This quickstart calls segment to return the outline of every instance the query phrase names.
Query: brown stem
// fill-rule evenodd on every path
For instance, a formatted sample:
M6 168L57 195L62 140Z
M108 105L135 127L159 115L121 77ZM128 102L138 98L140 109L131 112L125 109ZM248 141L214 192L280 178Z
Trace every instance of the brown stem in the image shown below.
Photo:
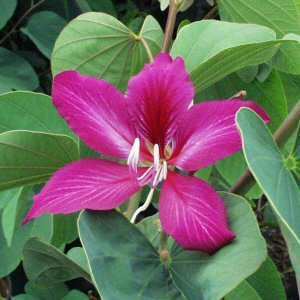
M41 0L28 9L20 18L11 29L12 30L9 30L7 34L0 40L0 44L4 43L6 40L16 29L30 13L36 8L44 2L45 2L45 0Z
M11 290L10 286L9 281L4 278L0 278L0 296L5 297L3 298L8 299L10 298Z
M166 53L169 52L169 51L171 44L174 30L175 26L176 18L178 11L178 5L176 1L177 0L171 0L170 3L169 8L167 21L165 30L165 34L163 43L162 52Z
M279 147L282 147L287 141L292 134L296 129L300 120L300 100L295 106L281 126L278 129L273 136L275 141ZM248 169L245 173L238 181L229 191L233 193L242 195L248 192L255 182L255 180Z
M213 19L217 16L218 12L218 10L217 6L213 6L215 7L212 7L208 13L203 17L203 20L208 19Z

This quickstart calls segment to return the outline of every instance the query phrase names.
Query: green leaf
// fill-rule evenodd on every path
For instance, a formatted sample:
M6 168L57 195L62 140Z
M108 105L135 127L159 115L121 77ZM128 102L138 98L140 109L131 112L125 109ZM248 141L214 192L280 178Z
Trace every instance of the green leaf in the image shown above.
M23 131L9 131L0 134L0 167L1 171L0 176L0 190L7 189L28 184L35 184L45 182L53 173L67 164L78 159L79 157L79 151L77 143L75 143L73 139L67 136L27 131Z
M101 12L106 13L110 15L117 16L117 13L114 5L112 1L110 0L100 0L102 1L94 0L76 0L76 1L82 12L91 12L89 11Z
M262 120L253 112L247 109L243 109L238 113L237 122L242 136L244 153L248 166L256 181L259 184L276 214L284 225L294 237L299 244L300 242L300 190L293 176L286 166L285 161L277 146L274 141L270 132Z
M296 74L300 74L300 65L299 61L300 57L299 53L300 49L299 39L300 29L300 23L299 19L300 11L300 4L299 0L285 0L283 5L281 0L264 1L258 0L239 0L235 1L227 0L219 0L219 11L222 19L233 22L246 23L253 23L270 27L277 33L278 37L282 38L286 40L297 41L283 44L275 58L274 62L274 66L280 70L290 73Z
M174 244L171 250L171 259L167 266L161 262L158 252L153 246L137 228L129 223L127 219L117 212L99 213L83 212L79 219L79 230L80 238L87 255L94 282L101 296L105 299L116 300L121 298L125 300L134 298L169 300L182 299L193 300L198 299L211 300L220 299L233 289L241 282L256 271L266 258L266 247L264 239L261 235L252 209L243 198L226 193L221 194L227 206L230 220L230 226L237 235L236 240L231 244L223 248L213 255L209 256L202 253L185 251ZM145 234L153 236L151 230L143 230ZM239 261L239 268L236 268L236 261ZM215 279L218 273L218 280Z
M53 224L54 226L53 235L52 239L51 244L57 247L57 248L62 247L66 244L70 243L75 240L78 236L77 229L77 214L73 214L71 215L57 215L53 216Z
M37 298L31 295L24 294L20 294L12 298L14 300L38 300Z
M142 42L143 39L148 45L154 56L160 51L163 38L163 33L158 23L153 17L149 16L145 19L143 26L139 34L135 34L115 18L109 15L101 13L86 13L78 17L68 24L57 39L52 57L52 70L54 75L62 71L71 69L80 71L83 74L90 75L107 80L121 89L125 89L130 76L140 70L148 60L147 54Z
M228 294L225 298L225 300L242 300L240 299L247 300L262 300L262 299L255 290L247 281L243 281L243 282L239 284L237 288L236 288Z
M61 252L54 247L39 240L40 239L33 238L28 241L24 247L24 255L23 264L26 274L30 280L37 284L41 286L50 286L69 280L81 277L90 280L90 276L87 272Z
M83 268L87 273L89 273L89 269L87 260L86 255L83 248L81 247L73 247L68 251L67 256L77 264Z
M66 296L61 299L63 300L89 300L90 298L88 296L81 292L77 290L73 290L69 292Z
M26 293L35 297L39 300L60 300L65 296L67 295L69 291L66 285L62 283L57 284L52 286L43 287L34 283L35 282L29 281L25 284L25 289Z
M284 287L281 278L281 276L272 260L268 257L266 261L262 265L259 270L248 278L247 281L256 291L259 295L262 300L273 300L275 299L286 300L286 296ZM244 298L239 298L242 299Z
M2 226L0 226L0 255L1 259L0 270L0 277L6 276L12 272L19 264L21 260L22 256L22 252L24 245L29 238L34 237L38 237L46 241L50 241L52 234L52 216L45 216L25 225L21 224L25 217L28 212L29 207L32 205L32 201L33 193L31 188L24 188L20 196L18 209L16 218L16 222L12 240L10 245L7 243ZM10 197L4 194L12 195L11 191L0 192L0 202L6 199L10 201ZM3 214L0 210L0 225L2 222Z
M0 95L0 133L12 130L24 130L39 131L51 133L65 134L73 137L74 135L70 130L65 122L58 114L52 103L51 97L39 93L18 91L16 92L10 92Z
M13 237L17 227L21 223L18 219L18 214L19 206L23 204L19 200L23 201L22 200L23 187L19 188L17 188L7 191L6 195L7 194L10 194L9 198L10 198L3 210L2 215L2 226L4 235L8 246L10 247L12 243ZM1 198L0 201L2 201Z
M4 0L0 0L0 8L1 6L0 15L0 30L5 26L7 22L12 16L16 8L17 4L17 0L8 0L10 1Z
M38 78L34 70L30 64L26 60L14 53L4 48L0 47L0 93L7 92L13 90L35 90L39 85Z
M180 31L173 45L171 52L174 57L181 56L185 59L186 67L190 71L193 80L198 92L203 90L225 77L225 76L243 68L259 64L267 61L271 59L278 49L282 41L276 41L276 35L274 31L265 27L253 24L236 24L212 20L207 20L192 23L183 27Z
M31 16L26 26L20 29L24 34L28 36L41 52L48 58L50 58L56 40L59 34L63 28L66 24L66 21L61 17L55 13L51 11L43 11L35 14Z

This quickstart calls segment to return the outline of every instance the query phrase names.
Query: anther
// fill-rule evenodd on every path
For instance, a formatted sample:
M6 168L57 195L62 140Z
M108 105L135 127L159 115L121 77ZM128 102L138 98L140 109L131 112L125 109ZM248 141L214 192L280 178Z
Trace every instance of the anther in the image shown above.
M137 171L137 167L139 162L140 156L140 139L138 138L136 138L131 148L130 152L128 156L127 163L132 170Z
M160 166L160 157L159 148L158 144L155 144L153 150L153 161L155 170L158 171L158 170Z

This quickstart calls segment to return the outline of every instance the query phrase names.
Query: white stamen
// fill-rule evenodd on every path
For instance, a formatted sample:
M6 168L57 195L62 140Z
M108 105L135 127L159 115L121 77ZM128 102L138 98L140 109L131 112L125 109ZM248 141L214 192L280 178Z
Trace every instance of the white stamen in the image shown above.
M166 180L167 179L167 175L168 169L167 163L164 159L162 169L162 180Z
M162 168L163 170L162 165L160 165L158 170L157 171L153 180L152 186L155 187L156 187L161 180Z
M155 170L158 171L158 170L160 166L160 157L159 148L158 144L155 144L153 150L153 161Z
M139 162L140 156L140 140L141 139L137 138L135 139L129 154L127 161L127 163L132 170L137 171L137 167Z
M151 189L148 195L146 200L143 205L136 210L132 217L130 221L133 225L134 224L136 219L139 214L147 209L151 203L153 196L154 192L154 188L151 188Z
M140 185L144 185L145 184L151 179L152 173L151 173L153 169L153 165L150 167L139 177L137 179Z

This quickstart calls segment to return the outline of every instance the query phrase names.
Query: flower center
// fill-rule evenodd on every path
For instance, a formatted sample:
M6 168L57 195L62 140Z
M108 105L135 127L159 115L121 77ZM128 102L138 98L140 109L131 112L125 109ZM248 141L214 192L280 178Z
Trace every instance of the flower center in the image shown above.
M161 182L167 178L168 166L166 159L160 157L160 149L158 143L153 146L148 143L147 146L149 151L152 155L153 159L149 167L149 162L140 162L140 139L136 138L133 144L128 157L127 161L130 171L134 171L136 174L139 164L142 168L144 166L148 166L148 168L142 175L137 178L140 184L140 185L144 185L150 182L154 188ZM168 145L164 149L165 158L169 158L172 153L172 146Z

